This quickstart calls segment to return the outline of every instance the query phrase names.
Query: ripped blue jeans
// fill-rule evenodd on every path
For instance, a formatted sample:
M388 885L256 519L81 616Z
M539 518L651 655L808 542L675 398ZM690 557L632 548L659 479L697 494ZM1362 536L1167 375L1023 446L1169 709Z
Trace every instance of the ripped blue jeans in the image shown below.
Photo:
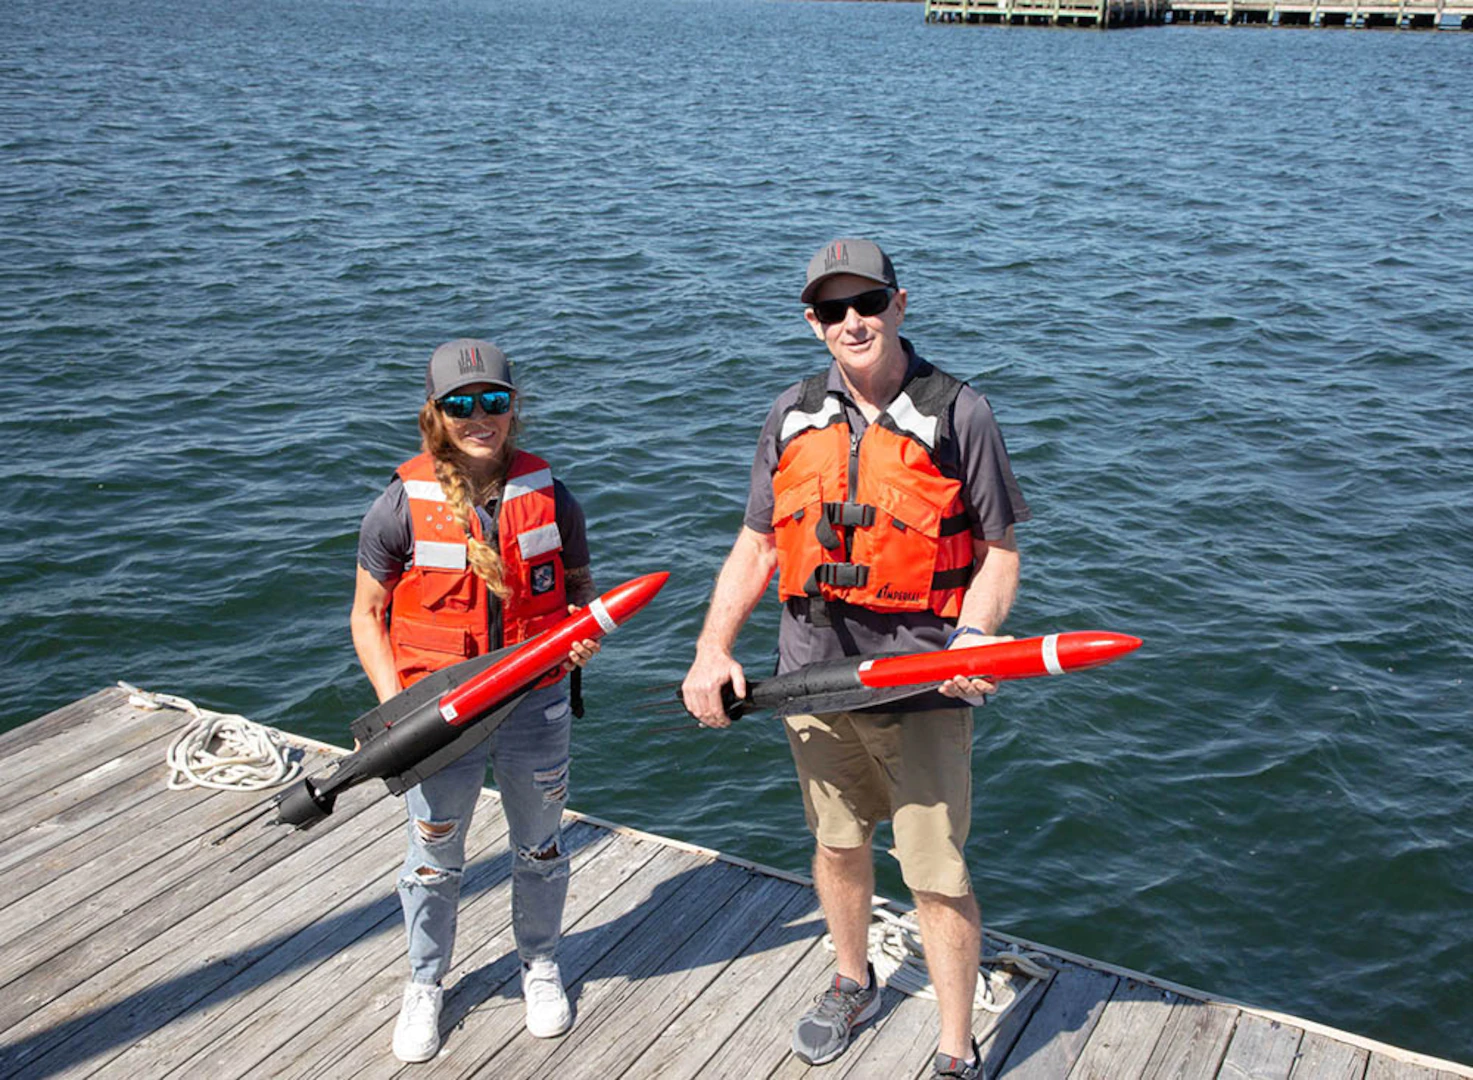
M509 829L509 841L513 853L512 922L518 952L524 962L553 957L559 941L568 881L569 856L562 846L560 819L567 800L571 720L566 679L550 687L530 692L485 743L408 791L405 796L408 818L408 852L397 886L405 918L412 981L428 984L439 983L451 965L465 855L465 839L482 788L489 757Z

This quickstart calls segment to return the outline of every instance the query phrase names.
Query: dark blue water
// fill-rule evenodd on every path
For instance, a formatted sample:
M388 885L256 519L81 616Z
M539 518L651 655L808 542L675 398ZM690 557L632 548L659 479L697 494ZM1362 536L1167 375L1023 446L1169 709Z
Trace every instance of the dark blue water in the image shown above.
M923 353L990 395L1036 518L1019 532L1026 567L1012 632L1101 627L1142 635L1142 652L1102 672L1010 686L979 718L972 862L986 917L994 927L1445 1056L1473 1060L1466 973L1473 965L1473 645L1473 139L1473 35L1166 29L1102 33L924 26L919 6L709 0L28 2L0 9L0 563L0 724L14 726L121 678L341 744L348 720L372 703L347 635L357 522L393 467L413 450L423 362L435 343L464 333L491 337L518 359L529 397L527 445L552 460L586 507L600 584L667 567L675 575L653 610L606 645L577 731L575 807L800 872L810 850L783 738L769 720L727 732L655 734L641 688L682 675L711 581L738 525L754 437L772 395L825 361L795 302L807 256L832 234L871 234L893 252L911 297L907 329ZM776 613L769 602L741 642L754 670L770 662ZM904 894L887 859L880 888Z

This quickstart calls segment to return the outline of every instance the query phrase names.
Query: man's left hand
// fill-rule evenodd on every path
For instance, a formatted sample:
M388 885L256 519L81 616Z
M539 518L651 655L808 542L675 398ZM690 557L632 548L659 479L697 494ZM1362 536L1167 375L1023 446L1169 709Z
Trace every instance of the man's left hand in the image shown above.
M997 692L997 683L984 678L957 675L939 685L938 691L945 696L962 699L975 706L984 705L986 696ZM949 648L955 650L1014 640L1012 635L995 636L991 635L965 634L956 638Z

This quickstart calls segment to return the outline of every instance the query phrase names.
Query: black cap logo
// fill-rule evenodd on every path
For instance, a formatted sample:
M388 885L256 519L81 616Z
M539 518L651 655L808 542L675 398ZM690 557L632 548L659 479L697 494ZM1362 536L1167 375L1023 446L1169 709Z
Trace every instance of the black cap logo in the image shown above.
M459 369L459 374L463 375L473 372L486 372L486 366L481 356L478 348L462 348L459 353L458 365Z
M847 267L849 263L849 254L846 245L841 241L831 245L825 254L824 272L829 273L841 266Z

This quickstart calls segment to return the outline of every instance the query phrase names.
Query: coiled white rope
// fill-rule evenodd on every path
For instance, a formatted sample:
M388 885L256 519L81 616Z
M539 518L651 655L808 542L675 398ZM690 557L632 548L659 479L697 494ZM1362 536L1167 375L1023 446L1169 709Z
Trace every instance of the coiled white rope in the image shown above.
M299 761L288 761L288 750L278 732L235 714L224 714L202 709L183 697L145 691L120 680L118 686L129 693L129 704L144 709L174 708L190 714L194 721L171 743L165 759L171 770L167 788L177 791L194 786L233 791L256 791L290 782L302 769Z
M919 998L934 1000L936 996L924 959L924 950L914 913L898 915L877 904L872 910L873 919L868 932L868 956L882 985ZM1001 1015L1039 982L1048 978L1052 970L1045 962L1045 955L1003 941L1004 950L983 957L974 999L974 1008ZM1001 969L1011 969L1030 980L1020 988L1015 986L1008 972ZM834 952L831 936L825 935L823 945Z

